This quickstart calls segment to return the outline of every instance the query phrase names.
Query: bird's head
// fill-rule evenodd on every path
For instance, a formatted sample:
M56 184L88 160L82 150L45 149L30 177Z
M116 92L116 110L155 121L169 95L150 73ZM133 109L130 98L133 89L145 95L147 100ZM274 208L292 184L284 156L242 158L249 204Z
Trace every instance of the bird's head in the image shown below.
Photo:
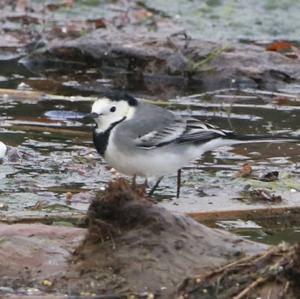
M97 126L97 132L103 132L110 128L112 124L126 119L130 119L133 115L135 111L136 107L138 103L136 99L126 94L122 96L116 97L106 97L98 100L93 103L91 111L86 117L93 118Z

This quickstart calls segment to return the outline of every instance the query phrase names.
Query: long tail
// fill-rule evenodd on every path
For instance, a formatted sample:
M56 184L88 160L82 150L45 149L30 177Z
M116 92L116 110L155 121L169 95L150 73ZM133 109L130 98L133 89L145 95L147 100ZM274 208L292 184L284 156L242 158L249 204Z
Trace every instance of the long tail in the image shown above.
M231 132L226 133L226 138L243 142L265 142L270 141L277 142L284 141L295 142L299 142L300 140L300 136L296 135L287 135L283 134L269 135L242 135L237 133Z

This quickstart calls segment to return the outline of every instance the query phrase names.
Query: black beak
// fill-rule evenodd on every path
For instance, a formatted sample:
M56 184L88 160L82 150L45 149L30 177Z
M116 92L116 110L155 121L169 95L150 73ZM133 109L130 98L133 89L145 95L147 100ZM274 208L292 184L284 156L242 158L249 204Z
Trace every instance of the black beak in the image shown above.
M98 113L92 112L93 113L88 113L82 118L88 120L97 118L99 115Z

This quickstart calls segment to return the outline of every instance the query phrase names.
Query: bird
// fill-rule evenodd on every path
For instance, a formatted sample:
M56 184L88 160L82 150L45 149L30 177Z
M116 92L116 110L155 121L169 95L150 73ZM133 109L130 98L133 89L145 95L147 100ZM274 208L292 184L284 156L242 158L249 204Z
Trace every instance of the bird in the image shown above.
M156 182L150 191L149 196L153 193L164 176L177 172L177 197L179 197L181 168L188 163L202 156L206 152L221 146L268 139L273 139L273 136L240 135L230 130L222 129L193 117L178 115L171 111L151 103L139 100L125 92L108 93L102 98L95 101L92 106L91 112L86 114L85 118L92 118L95 124L93 131L93 141L96 149L108 164L119 172L133 177L140 176L145 178L146 182L150 179L155 179Z

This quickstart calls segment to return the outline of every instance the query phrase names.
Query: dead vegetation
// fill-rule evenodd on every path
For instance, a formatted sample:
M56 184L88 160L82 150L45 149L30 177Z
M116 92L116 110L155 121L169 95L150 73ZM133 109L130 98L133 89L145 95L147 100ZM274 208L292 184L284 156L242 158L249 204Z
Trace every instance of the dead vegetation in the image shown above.
M300 297L300 288L299 284L300 278L300 245L290 246L282 244L255 256L243 258L220 268L185 280L178 289L177 298L193 299L200 298L206 299L211 298L227 299L228 298L240 299L245 298L252 299L250 298L295 299Z

